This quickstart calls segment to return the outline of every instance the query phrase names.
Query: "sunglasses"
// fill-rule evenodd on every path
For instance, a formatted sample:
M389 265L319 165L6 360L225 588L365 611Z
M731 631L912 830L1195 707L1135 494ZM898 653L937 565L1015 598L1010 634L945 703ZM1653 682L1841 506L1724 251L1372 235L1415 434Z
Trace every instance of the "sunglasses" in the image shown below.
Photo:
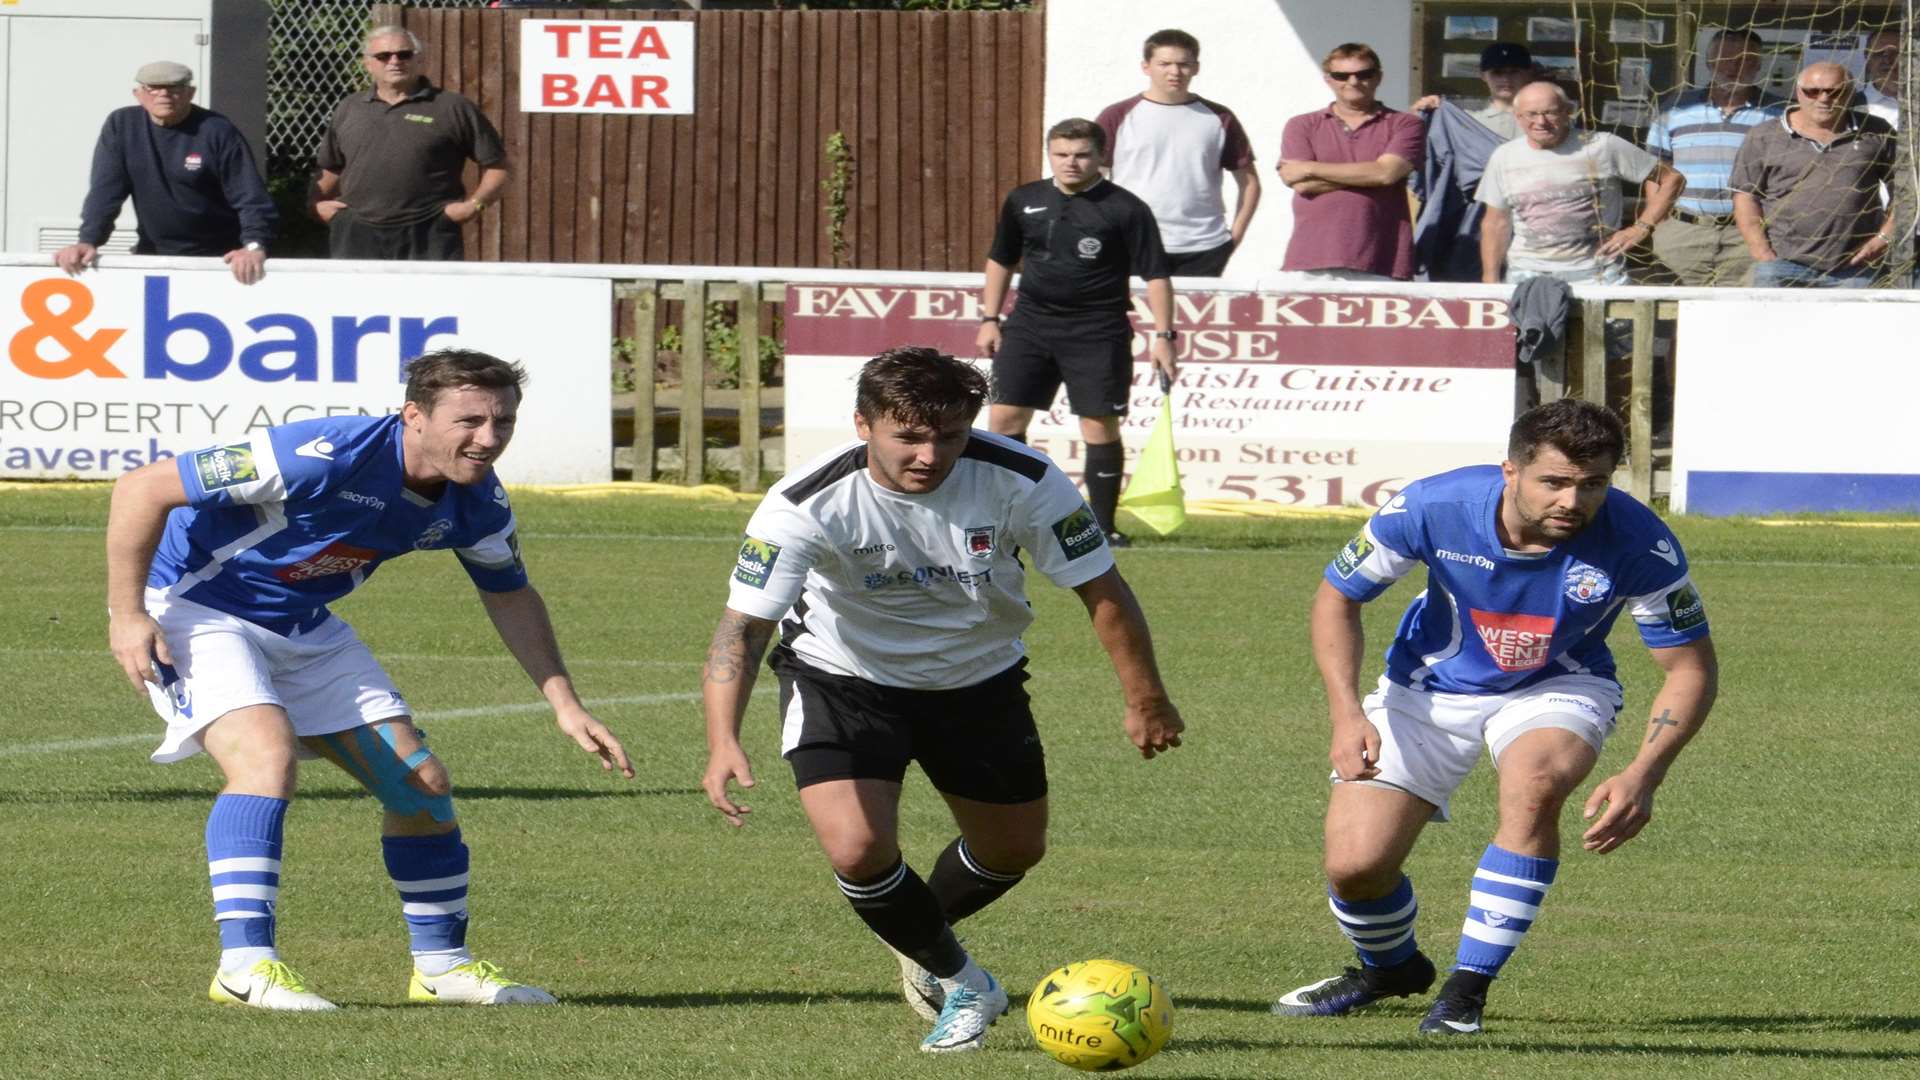
M1808 97L1835 100L1841 98L1850 88L1846 86L1832 87L1810 87L1802 86L1797 88L1801 94Z
M403 61L408 61L414 58L415 54L414 50L398 50L396 51L378 52L370 54L371 58L382 63L395 59Z
M1326 77L1338 82L1345 82L1355 79L1363 81L1371 81L1378 78L1381 74L1381 70L1375 66L1369 68L1351 72L1331 71L1325 71Z

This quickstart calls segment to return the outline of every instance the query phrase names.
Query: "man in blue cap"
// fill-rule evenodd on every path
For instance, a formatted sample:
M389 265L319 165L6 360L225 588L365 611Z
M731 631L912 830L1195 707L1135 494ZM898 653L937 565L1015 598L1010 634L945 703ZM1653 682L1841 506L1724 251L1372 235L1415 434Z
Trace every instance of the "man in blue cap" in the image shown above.
M1483 49L1480 60L1481 77L1490 94L1486 106L1469 113L1474 119L1505 139L1517 138L1520 133L1512 112L1514 98L1520 89L1536 79L1536 69L1529 50L1522 44L1497 41ZM1413 103L1413 111L1426 112L1436 109L1442 100L1442 95L1431 94Z

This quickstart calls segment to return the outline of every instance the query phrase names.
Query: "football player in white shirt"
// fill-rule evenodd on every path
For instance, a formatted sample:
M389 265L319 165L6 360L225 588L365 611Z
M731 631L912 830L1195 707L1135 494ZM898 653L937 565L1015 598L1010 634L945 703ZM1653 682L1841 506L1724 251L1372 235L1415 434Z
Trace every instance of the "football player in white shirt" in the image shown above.
M1180 745L1183 722L1160 680L1144 616L1077 488L1047 456L970 426L987 397L987 380L969 365L927 348L897 348L867 363L859 376L854 424L859 438L798 469L772 488L752 518L732 578L728 603L711 642L703 679L709 758L702 782L712 805L737 827L748 813L727 788L755 783L738 735L760 658L778 626L784 633L769 662L780 678L783 753L794 771L803 807L848 901L899 958L907 1002L934 1026L921 1048L930 1052L976 1050L1009 1002L1003 988L960 947L951 926L1015 886L1045 851L1047 809L1044 755L1029 704L1022 633L1034 618L1025 598L1023 556L1052 581L1079 593L1122 684L1125 732L1145 759ZM960 831L925 882L905 864L897 838L897 806L907 764L915 760L948 803Z

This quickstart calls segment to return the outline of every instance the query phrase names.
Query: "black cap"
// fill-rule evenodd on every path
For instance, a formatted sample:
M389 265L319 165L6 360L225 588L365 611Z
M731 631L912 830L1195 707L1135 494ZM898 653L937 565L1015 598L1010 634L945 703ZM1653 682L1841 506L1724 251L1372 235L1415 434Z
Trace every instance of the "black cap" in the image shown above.
M1485 48L1480 57L1480 69L1484 71L1511 68L1532 68L1534 64L1530 51L1523 45L1515 43L1499 42Z

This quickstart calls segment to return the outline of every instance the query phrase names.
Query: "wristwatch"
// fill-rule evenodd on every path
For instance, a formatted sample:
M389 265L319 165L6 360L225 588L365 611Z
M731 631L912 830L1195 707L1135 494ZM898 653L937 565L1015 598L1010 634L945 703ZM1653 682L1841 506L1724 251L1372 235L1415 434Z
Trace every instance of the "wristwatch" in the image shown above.
M981 322L997 324L1001 323L1001 316L996 314L981 315Z
M258 241L248 241L243 246L245 251L254 252L264 252L264 247L262 243Z
M1177 330L1170 329L1162 331L1156 331L1155 336L1170 343L1177 340L1178 334Z

